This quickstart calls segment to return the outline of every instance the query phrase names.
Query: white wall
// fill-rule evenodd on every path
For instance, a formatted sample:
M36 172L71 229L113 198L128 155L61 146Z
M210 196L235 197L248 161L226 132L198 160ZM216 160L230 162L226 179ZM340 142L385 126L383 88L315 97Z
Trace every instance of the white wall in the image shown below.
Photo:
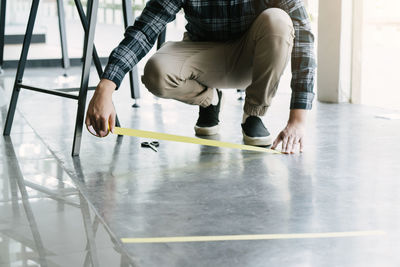
M336 103L349 101L351 93L351 78L352 36L352 1L348 0L320 0L319 5L318 38L318 101Z

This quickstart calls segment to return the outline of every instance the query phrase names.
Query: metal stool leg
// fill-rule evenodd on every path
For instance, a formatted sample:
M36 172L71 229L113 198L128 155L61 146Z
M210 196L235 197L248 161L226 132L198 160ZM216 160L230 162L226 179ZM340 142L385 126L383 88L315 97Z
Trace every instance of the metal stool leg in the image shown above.
M58 15L59 29L61 46L62 54L62 67L67 70L70 66L70 60L68 54L67 44L66 27L65 17L64 6L63 0L57 0L57 7ZM66 72L64 75L67 76Z
M81 22L82 25L85 33L87 32L88 24L87 20L82 4L80 0L74 0ZM96 69L99 76L100 78L103 72L101 62L97 52L97 50L95 46L93 48L93 58Z
M138 78L138 73L136 65L129 73L129 77L131 92L131 96L135 101L135 103L131 106L134 107L139 107L139 106L136 100L141 97L140 96L140 90ZM122 0L123 11L124 23L125 28L133 24L133 20L134 20L132 13L132 5L131 0Z
M5 34L5 30L6 6L6 0L0 0L0 73L1 75L4 61L4 52Z
M84 11L82 4L80 0L74 0L82 25L86 35L88 28L88 23L87 18ZM96 47L93 43L93 60L99 77L100 79L103 72L101 62L96 49ZM120 127L120 122L117 114L116 117L116 126L119 127Z
M80 149L85 108L88 88L90 72L91 62L92 64L92 59L95 29L96 25L97 15L99 0L88 0L88 26L87 31L85 35L84 50L84 61L83 65L81 81L81 85L79 95L77 112L75 128L73 146L72 152L72 156L78 156Z
M7 136L11 134L10 133L13 121L20 89L17 85L22 82L22 80L26 64L28 52L31 41L33 30L34 25L38 10L39 0L32 0L31 8L24 40L20 58L18 65L15 81L8 111L6 122L4 129L3 135Z

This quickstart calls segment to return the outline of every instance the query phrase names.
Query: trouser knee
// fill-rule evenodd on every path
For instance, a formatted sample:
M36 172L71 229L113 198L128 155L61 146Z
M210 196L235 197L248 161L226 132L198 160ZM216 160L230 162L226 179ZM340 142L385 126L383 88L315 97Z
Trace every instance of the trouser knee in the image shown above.
M290 17L284 10L277 8L270 8L262 12L256 19L254 25L258 27L256 31L257 37L260 37L264 35L278 36L287 37L289 41L294 39L294 30L293 23Z
M162 62L162 61L153 56L147 62L144 69L144 73L142 77L142 81L145 86L150 92L159 97L164 98L168 98L168 87L171 87L171 84L168 84L167 79L168 75L166 67Z

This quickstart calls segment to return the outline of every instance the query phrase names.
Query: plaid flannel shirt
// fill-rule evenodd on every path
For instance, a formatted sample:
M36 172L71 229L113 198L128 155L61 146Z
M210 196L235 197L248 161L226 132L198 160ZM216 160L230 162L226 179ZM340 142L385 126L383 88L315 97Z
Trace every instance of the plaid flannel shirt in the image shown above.
M279 8L288 13L293 22L295 33L294 45L291 58L292 76L291 84L292 94L290 108L311 109L314 96L313 91L316 65L314 51L314 37L310 25L309 17L304 6L303 0L149 0L142 13L136 20L133 26L128 27L125 33L125 37L116 49L112 51L107 65L102 77L113 81L118 87L126 73L130 71L150 50L156 41L158 36L165 28L166 24L174 20L177 13L183 8L187 22L186 29L192 41L218 41L222 42L236 39L248 30L255 19L263 10L274 7Z

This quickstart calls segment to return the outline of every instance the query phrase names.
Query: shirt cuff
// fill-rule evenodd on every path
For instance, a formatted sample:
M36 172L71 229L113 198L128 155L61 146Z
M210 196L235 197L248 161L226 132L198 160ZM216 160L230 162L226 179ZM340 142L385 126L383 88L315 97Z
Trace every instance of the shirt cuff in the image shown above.
M118 65L112 64L108 64L105 69L101 77L102 78L107 79L112 81L116 84L117 88L115 89L118 89L126 73L124 72L122 68L121 69Z
M308 110L312 109L312 104L314 97L315 94L312 92L292 92L291 100L290 109L304 109Z

